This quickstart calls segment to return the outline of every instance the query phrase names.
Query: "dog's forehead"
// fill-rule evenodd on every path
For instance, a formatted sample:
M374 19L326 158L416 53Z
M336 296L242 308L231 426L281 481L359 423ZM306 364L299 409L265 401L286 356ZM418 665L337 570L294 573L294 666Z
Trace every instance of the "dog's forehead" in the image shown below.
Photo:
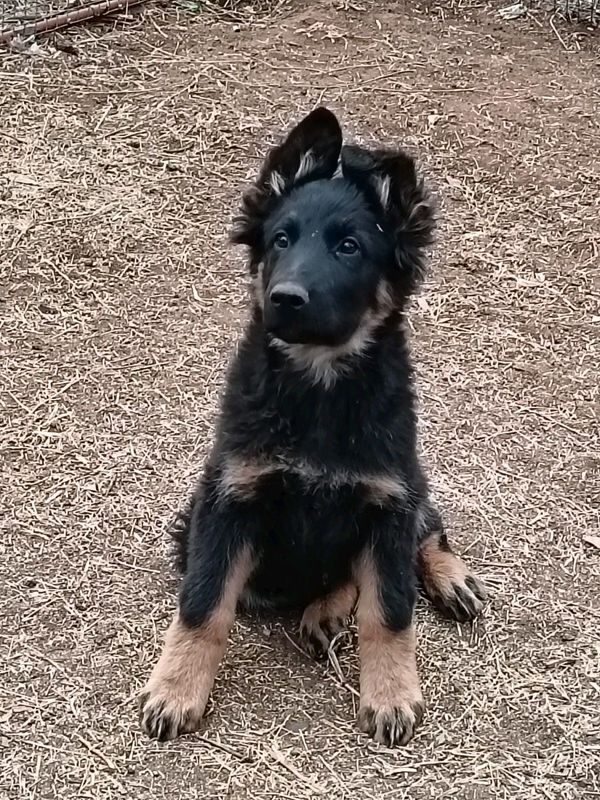
M311 182L295 188L283 201L275 215L278 220L287 219L301 226L308 225L322 230L326 226L351 220L372 223L372 212L361 192L348 181L339 178L335 179Z

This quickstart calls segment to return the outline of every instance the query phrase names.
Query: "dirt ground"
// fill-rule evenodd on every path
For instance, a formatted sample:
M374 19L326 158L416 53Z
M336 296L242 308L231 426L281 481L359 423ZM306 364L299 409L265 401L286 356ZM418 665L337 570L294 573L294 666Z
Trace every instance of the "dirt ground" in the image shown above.
M493 8L466 3L432 5L356 1L285 4L232 17L157 6L121 25L81 29L69 35L77 55L51 50L32 58L8 54L0 57L0 472L0 759L1 798L253 798L543 799L600 798L600 550L597 545L600 496L598 404L600 221L600 33L552 26L543 15L502 22ZM226 234L238 194L271 138L319 101L339 111L349 133L371 142L401 143L418 155L441 200L442 225L428 288L413 305L410 321L418 364L423 447L455 543L490 588L491 600L478 624L465 628L441 620L423 602L418 609L421 671L428 705L427 719L410 747L393 752L367 741L355 728L357 658L350 636L336 664L317 665L297 650L293 621L239 618L204 731L164 745L145 739L138 729L134 698L153 665L176 599L164 528L208 450L226 362L243 325L247 307L242 256L227 245Z

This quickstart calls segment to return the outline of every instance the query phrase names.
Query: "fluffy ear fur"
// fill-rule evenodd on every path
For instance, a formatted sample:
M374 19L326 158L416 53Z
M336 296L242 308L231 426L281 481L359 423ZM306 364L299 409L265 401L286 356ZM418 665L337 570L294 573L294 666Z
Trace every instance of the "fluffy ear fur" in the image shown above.
M338 120L332 112L322 106L313 111L292 129L284 141L269 152L256 182L244 195L239 216L235 220L231 241L249 246L251 251L251 270L255 271L259 260L262 243L262 224L276 200L294 187L312 180L331 178L337 169L342 143L342 133Z
M353 145L343 147L341 157L342 170L344 177L353 182L379 209L383 210L396 239L396 254L403 290L408 293L415 289L424 273L425 249L432 243L435 224L435 212L433 204L423 182L417 174L414 160L402 150L370 150Z

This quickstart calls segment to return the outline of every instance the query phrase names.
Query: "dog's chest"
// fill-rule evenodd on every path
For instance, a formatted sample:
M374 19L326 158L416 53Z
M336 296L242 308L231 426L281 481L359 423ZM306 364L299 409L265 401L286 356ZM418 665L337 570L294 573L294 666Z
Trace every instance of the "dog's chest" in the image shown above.
M302 604L322 595L349 578L353 561L368 535L368 509L356 484L346 483L334 486L320 482L315 483L288 470L272 474L255 498L254 508L261 521L261 551L260 568L253 582L255 591L273 598L284 597L290 602Z
M354 511L364 505L381 506L406 499L408 492L407 484L398 469L362 466L359 462L342 463L336 462L325 463L298 453L278 452L268 455L254 455L229 457L222 469L221 482L222 491L228 495L247 500L257 500L263 504L277 503L282 507L289 498L305 509L313 507L317 499L324 507L343 504L348 506Z

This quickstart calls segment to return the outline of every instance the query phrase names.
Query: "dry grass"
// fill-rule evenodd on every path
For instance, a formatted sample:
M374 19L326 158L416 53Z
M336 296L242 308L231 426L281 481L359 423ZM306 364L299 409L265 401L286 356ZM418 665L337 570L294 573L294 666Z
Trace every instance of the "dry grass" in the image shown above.
M12 798L317 798L577 799L600 797L599 551L582 537L597 534L600 502L598 404L600 206L598 40L586 39L567 53L544 22L501 22L489 9L436 7L434 11L365 1L282 5L273 16L239 14L236 19L156 8L119 30L103 27L73 33L79 56L51 52L32 61L12 54L1 59L0 204L1 555L0 795ZM376 141L401 142L420 154L442 198L444 220L431 283L411 315L419 361L424 447L456 541L492 589L492 603L474 629L445 624L423 605L418 617L421 667L429 709L425 724L410 748L392 753L367 741L355 731L356 656L350 641L328 670L309 661L295 648L293 626L278 620L240 619L204 733L161 746L138 732L133 697L150 670L174 604L175 579L168 570L163 527L209 447L225 363L242 325L246 307L241 259L226 244L225 233L237 195L271 136L321 100L339 110L350 130Z

